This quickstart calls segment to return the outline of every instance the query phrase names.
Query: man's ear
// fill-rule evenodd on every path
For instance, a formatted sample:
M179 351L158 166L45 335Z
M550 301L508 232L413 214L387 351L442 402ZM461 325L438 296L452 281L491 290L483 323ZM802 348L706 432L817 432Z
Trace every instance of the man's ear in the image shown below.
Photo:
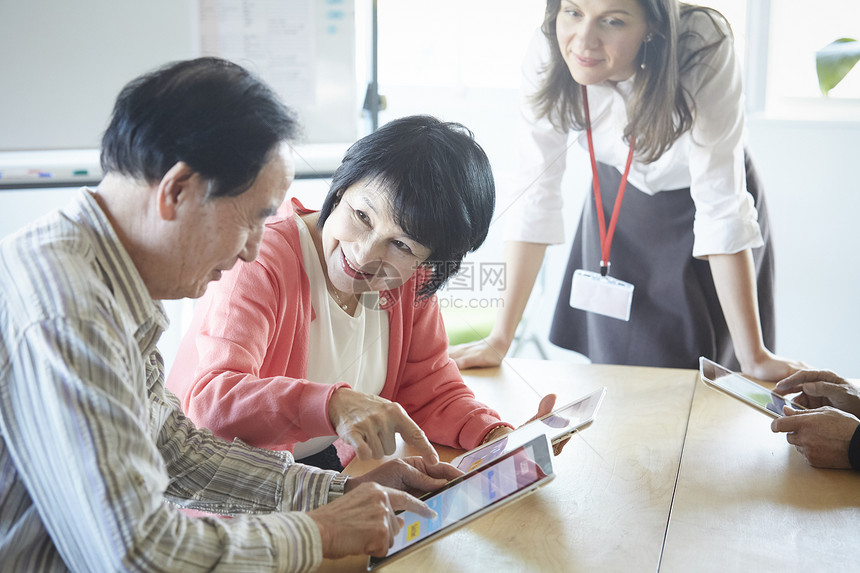
M164 220L174 220L177 216L177 211L180 204L190 199L194 194L194 186L201 184L200 177L195 177L196 173L190 166L183 162L177 162L162 178L158 186L157 197L157 207L159 216Z

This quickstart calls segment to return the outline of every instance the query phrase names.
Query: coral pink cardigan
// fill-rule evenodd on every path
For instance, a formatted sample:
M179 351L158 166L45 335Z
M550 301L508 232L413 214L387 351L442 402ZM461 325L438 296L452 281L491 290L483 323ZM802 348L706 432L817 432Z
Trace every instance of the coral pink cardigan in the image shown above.
M266 226L259 256L254 263L238 264L217 282L209 285L206 295L198 303L192 325L183 340L166 385L179 396L183 410L197 423L225 439L239 438L253 445L269 449L292 450L293 444L318 436L335 434L326 410L332 393L346 382L333 385L306 381L310 324L315 317L293 207L287 205ZM389 347L386 380L380 396L400 403L433 443L464 449L474 448L492 428L501 424L498 413L477 401L447 353L447 338L435 295L426 301L414 301L419 272L397 290L380 292L380 303L389 315ZM355 454L340 440L336 444L344 466ZM307 212L295 199L295 211Z

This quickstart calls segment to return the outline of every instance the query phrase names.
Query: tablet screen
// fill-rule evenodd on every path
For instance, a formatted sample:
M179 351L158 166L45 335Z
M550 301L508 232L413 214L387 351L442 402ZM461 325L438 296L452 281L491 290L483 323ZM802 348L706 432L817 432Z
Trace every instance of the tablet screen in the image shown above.
M552 476L545 472L536 460L551 464L548 441L543 437L515 450L475 472L454 480L439 490L422 498L437 514L435 518L425 518L406 510L398 515L404 520L404 525L385 558L370 558L369 569L407 549L479 514L491 507L549 480Z
M780 416L784 416L784 408L787 403L785 399L752 382L745 379L736 374L732 374L718 379L718 384L730 392L743 397L757 406Z
M456 462L455 466L462 471L470 471L485 463L488 463L502 455L512 440L510 435L506 435L500 439L465 454ZM536 426L533 426L522 432L521 437L524 439L531 437L532 438L541 433L543 433L543 429Z
M787 405L797 410L805 409L762 386L708 359L700 357L700 369L702 377L705 381L753 406L774 416L785 416L784 407Z
M541 434L547 434L553 443L569 435L574 431L593 420L605 394L605 388L601 388L558 409L540 419L526 424L499 439L474 449L459 456L452 461L453 465L463 471L470 471L497 458L506 452L530 441Z

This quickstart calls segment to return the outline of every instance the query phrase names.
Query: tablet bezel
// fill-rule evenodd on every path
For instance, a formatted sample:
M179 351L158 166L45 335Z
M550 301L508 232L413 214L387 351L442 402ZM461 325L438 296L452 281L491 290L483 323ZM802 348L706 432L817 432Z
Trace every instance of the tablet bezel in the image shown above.
M699 361L700 365L699 370L701 379L705 384L726 394L761 412L766 414L773 418L783 417L782 408L787 405L796 410L803 410L807 409L744 376L702 356ZM723 378L730 378L746 385L750 390L771 395L772 403L781 404L780 413L772 410L753 399L749 394L744 394L732 387L719 381ZM709 369L714 369L714 375L710 376L705 372Z
M507 459L531 447L534 454L533 461L545 475L535 481L508 495L478 509L463 518L436 531L393 554L382 557L368 557L367 570L372 571L408 555L422 548L464 525L492 511L522 498L548 483L555 477L552 468L552 452L551 445L547 436L543 434L530 441L502 455L472 472L467 473L452 480L440 488L424 495L420 499L426 501L448 490L469 479L476 478L480 474L488 472Z
M592 402L593 406L587 416L575 424L567 426L560 431L548 426L544 429L543 433L549 436L551 443L554 445L570 437L573 433L590 425L595 419L606 393L606 387L601 387L564 405L541 417L515 429L511 432L457 456L450 463L462 471L469 472L481 467L483 462L479 465L471 467L458 467L467 457L471 457L480 452L490 452L503 440L507 441L500 456L507 454L508 452L521 446L534 437L535 424L539 424L552 416L560 415L563 411L588 401Z

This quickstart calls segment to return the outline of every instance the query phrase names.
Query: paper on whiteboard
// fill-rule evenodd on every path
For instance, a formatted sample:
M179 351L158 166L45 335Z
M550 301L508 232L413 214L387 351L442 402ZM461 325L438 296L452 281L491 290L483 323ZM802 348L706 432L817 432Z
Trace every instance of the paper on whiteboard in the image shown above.
M315 13L312 0L199 0L200 36L201 55L222 57L237 63L253 71L263 79L291 106L305 106L317 103L315 69L316 54Z

